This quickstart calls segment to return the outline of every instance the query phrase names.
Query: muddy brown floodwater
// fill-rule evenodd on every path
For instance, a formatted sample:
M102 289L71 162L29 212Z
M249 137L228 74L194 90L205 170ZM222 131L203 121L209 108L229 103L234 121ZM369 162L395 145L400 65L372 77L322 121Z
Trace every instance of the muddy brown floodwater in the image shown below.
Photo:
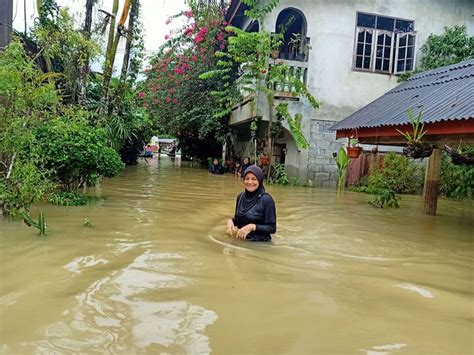
M401 209L375 209L367 203L371 196L348 192L338 196L335 191L315 188L267 186L277 205L278 231L272 242L262 244L231 240L223 235L225 220L233 214L236 195L244 186L230 175L212 176L205 171L164 157L159 160L155 157L148 165L143 162L86 193L101 197L91 205L79 207L33 206L32 216L44 211L50 234L43 239L36 236L36 231L17 222L1 221L0 226L0 354L136 353L299 354L434 354L474 354L473 252L474 206L467 202L440 200L437 217L421 214L420 196L402 196ZM82 225L87 217L94 227Z

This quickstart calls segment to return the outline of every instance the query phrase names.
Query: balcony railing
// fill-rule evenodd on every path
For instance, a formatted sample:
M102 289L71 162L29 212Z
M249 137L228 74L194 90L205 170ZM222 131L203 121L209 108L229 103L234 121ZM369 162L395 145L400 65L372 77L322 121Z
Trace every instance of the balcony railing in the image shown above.
M276 91L283 92L291 93L292 92L296 92L296 88L293 83L293 79L299 79L302 83L306 85L307 79L307 73L308 67L304 64L299 62L289 61L282 61L287 63L288 68L285 73L285 78L283 81L274 83L272 89Z

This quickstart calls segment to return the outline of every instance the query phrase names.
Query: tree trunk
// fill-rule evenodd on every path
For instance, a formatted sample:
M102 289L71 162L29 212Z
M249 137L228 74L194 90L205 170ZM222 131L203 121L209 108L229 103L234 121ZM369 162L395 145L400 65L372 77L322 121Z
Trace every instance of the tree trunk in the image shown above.
M112 15L110 20L108 42L106 52L106 57L104 66L103 81L103 87L102 102L103 106L102 108L103 112L107 112L108 100L110 80L111 78L113 66L115 51L113 50L114 42L114 37L116 30L115 26L117 13L119 4L119 0L114 0L113 4Z
M124 90L128 72L130 59L130 53L132 46L135 19L138 17L139 4L139 0L131 0L131 8L129 20L128 25L128 29L125 50L120 79L119 88L118 88L114 105L114 110L118 112Z
M269 120L267 132L267 154L269 154L269 161L267 177L267 181L270 182L271 178L271 173L273 165L272 163L273 149L273 139L272 135L273 117L273 106L274 101L273 96L273 90L271 93L271 98L268 99L269 109Z
M86 84L87 78L89 71L89 58L87 55L85 62L82 66L80 70L79 87L79 92L78 99L80 104L83 105L85 104L86 92ZM92 22L92 15L93 7L97 0L86 0L86 13L83 31L85 38L89 40L91 38Z

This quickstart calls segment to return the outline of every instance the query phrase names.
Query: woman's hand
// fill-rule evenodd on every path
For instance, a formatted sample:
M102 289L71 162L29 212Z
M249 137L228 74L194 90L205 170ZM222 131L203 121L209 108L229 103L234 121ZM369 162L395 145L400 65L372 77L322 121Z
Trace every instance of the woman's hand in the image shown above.
M256 225L254 224L249 224L243 227L238 230L236 238L239 239L246 239L247 236L250 232L255 231L256 227Z
M235 237L235 231L236 229L231 218L227 222L225 230L225 234L232 237Z

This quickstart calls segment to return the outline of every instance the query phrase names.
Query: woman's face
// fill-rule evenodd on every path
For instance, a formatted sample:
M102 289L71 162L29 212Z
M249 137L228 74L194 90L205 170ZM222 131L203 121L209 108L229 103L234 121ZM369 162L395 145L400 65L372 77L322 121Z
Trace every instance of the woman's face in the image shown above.
M244 180L244 184L247 191L252 192L256 191L258 189L259 185L259 183L257 177L251 172L250 172L246 174Z
M249 162L249 159L248 158L244 158L244 159L243 163L246 164L250 163Z

